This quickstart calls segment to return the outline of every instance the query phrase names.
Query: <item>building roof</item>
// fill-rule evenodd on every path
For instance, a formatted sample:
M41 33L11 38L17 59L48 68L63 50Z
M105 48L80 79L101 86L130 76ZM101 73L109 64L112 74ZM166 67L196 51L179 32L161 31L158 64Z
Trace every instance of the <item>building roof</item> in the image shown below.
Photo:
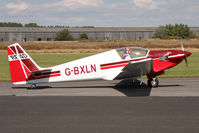
M148 31L153 32L158 27L102 27L86 28L62 28L48 27L40 28L36 27L30 28L32 27L0 27L0 32L56 32L60 31L64 29L68 29L72 32L94 32L92 31L97 32L110 32L127 31L139 31L137 32Z
M153 32L159 27L102 27L86 28L82 27L72 28L64 28L48 27L41 27L43 28L37 27L0 27L0 32L56 32L60 31L64 29L68 29L72 32L120 32L124 31L128 32L129 31L146 32ZM195 32L199 32L199 27L190 27L191 31Z

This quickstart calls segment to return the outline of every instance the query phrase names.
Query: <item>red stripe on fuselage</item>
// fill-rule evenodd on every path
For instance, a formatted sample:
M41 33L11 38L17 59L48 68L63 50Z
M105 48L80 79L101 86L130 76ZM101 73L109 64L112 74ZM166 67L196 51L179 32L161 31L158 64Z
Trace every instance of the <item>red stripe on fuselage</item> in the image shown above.
M123 67L127 65L128 64L119 64L121 65L109 66L105 67L101 67L101 70L114 68L121 67Z
M115 68L120 67L124 67L125 66L130 62L139 61L144 59L148 59L146 58L141 58L137 59L134 59L126 61L115 62L113 63L102 64L100 65L101 69L101 70Z
M61 72L59 71L56 71L52 72L47 72L43 73L43 75L54 74L59 74Z
M32 75L29 76L28 79L31 80L41 79L48 78L52 77L61 76L60 71L53 71L55 72L50 72L50 74L49 75L45 75L36 77Z
M46 71L42 72L44 71L38 71L38 72L31 74L35 77L40 77L53 74L59 74L60 72L61 71L56 71L52 72L48 71L50 72L44 72Z
M120 64L127 63L135 61L137 61L142 60L147 58L141 58L139 59L134 59L126 61L115 62L113 63L101 64L100 66L102 67L107 66Z

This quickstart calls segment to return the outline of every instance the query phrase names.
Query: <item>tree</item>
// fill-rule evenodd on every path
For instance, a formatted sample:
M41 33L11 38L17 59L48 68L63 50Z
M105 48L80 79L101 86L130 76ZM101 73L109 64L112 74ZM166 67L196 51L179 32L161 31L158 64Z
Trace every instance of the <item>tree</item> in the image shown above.
M29 24L25 24L24 27L40 27L40 26L36 24L38 23L27 23Z
M160 26L159 28L155 30L155 32L153 36L153 38L160 38L164 36L167 36L166 28L164 26Z
M179 24L171 25L173 24L168 24L165 26L160 26L155 32L153 37L155 38L170 37L175 36L183 38L188 37L193 35L193 32L191 32L189 27L187 26L189 25Z
M70 33L71 32L67 29L65 29L59 32L57 32L55 39L55 41L70 41L74 40L74 39Z
M169 36L175 36L174 32L175 34L175 29L174 25L170 24L169 24L165 26L166 30L166 35Z
M88 35L86 33L82 33L80 36L80 39L88 39Z

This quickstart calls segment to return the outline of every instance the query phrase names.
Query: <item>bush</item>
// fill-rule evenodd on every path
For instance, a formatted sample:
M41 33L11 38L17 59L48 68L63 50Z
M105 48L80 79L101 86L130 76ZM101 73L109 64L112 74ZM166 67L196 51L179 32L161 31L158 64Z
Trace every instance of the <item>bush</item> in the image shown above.
M69 30L67 29L65 29L61 31L56 34L55 41L70 41L74 40L73 36L71 35Z
M160 26L156 31L155 29L155 32L153 36L153 38L161 38L167 36L166 29L164 26Z
M80 39L88 39L88 35L86 33L82 33L80 36Z
M190 30L190 28L186 25L182 24L178 24L172 25L173 24L169 24L165 26L160 26L155 32L153 37L156 38L162 38L173 37L184 38L188 37L193 36L193 34Z
M40 26L36 24L38 23L27 23L29 24L25 24L24 27L38 27Z

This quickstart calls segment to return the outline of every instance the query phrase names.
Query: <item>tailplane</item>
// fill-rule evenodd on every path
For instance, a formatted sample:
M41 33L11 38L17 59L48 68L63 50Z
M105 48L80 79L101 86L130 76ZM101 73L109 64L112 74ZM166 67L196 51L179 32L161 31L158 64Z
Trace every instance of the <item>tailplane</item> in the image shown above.
M31 74L31 72L38 71L40 70L40 68L32 59L18 43L14 43L16 44L9 45L8 48L8 57L10 68L11 80L13 84L26 84L28 80L28 78Z

